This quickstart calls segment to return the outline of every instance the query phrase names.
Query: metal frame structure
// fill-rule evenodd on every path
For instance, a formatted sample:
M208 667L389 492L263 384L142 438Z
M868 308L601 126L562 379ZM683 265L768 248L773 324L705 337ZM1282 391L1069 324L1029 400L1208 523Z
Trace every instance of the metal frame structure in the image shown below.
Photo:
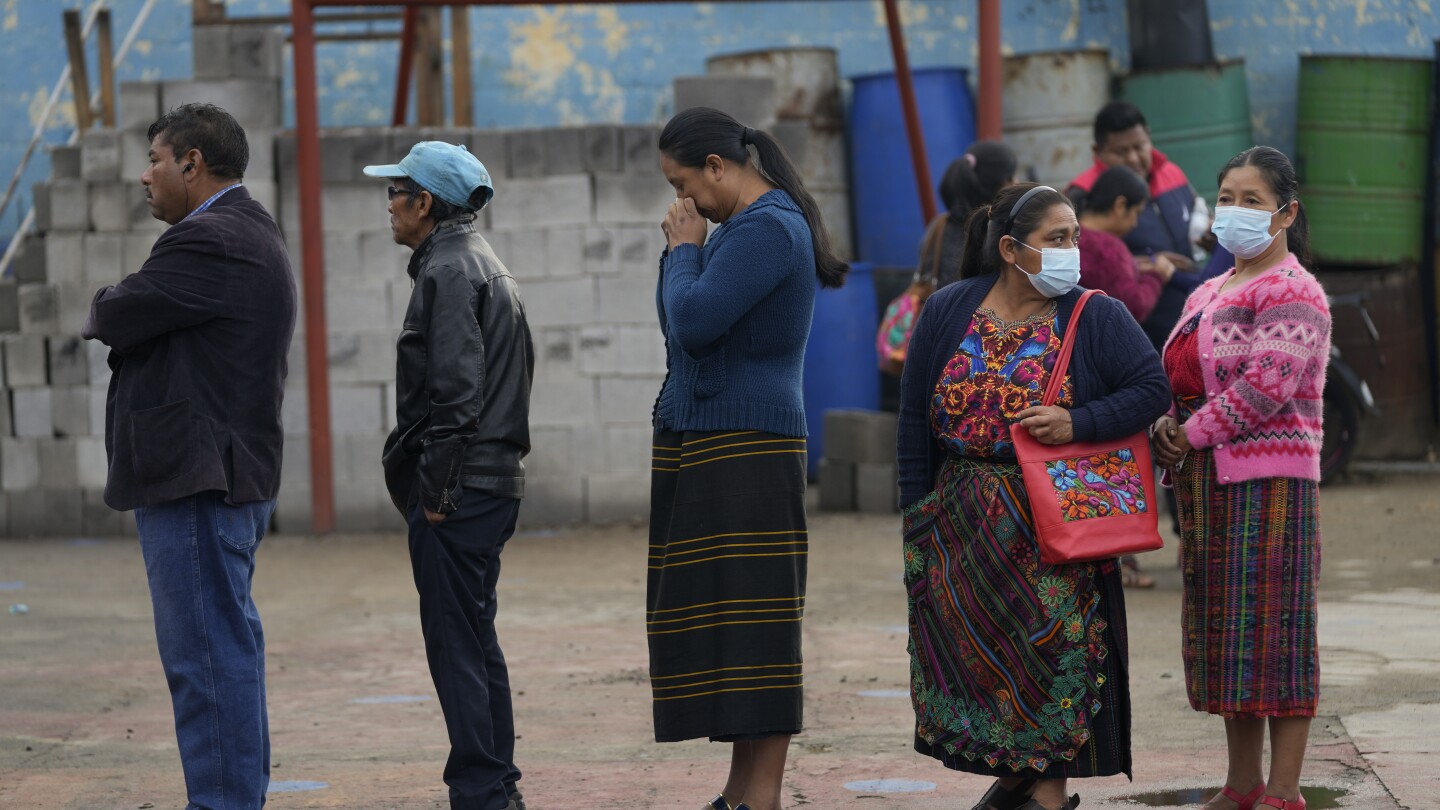
M335 528L335 514L328 369L328 343L325 304L323 234L316 52L316 8L324 6L405 6L405 14L393 121L403 120L417 11L420 7L546 5L538 0L291 0L291 17L296 108L296 148L302 251L312 498L312 531L327 534ZM921 208L927 222L936 215L936 206L903 35L897 0L883 0ZM986 139L1000 137L1000 0L979 0L980 53L978 136ZM671 3L675 0L569 0L568 5L612 5L616 3ZM756 0L725 0L729 2L752 2Z

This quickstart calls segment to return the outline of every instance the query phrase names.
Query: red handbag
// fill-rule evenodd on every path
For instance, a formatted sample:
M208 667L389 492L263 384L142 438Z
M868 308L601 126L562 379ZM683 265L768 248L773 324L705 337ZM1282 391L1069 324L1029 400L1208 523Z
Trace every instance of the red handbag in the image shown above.
M1086 562L1159 549L1164 545L1158 530L1157 489L1147 430L1116 440L1045 445L1033 438L1025 427L1017 423L1011 425L1011 435L1034 518L1034 529L1042 561L1047 564ZM1055 405L1073 352L1078 322L1086 302L1100 291L1086 291L1077 302L1064 336L1062 348L1041 403L1046 406Z

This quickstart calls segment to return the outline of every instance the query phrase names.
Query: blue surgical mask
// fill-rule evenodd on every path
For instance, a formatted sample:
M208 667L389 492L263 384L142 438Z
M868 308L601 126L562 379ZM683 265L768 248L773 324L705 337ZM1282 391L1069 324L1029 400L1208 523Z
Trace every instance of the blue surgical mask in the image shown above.
M1278 235L1269 232L1274 213L1232 205L1217 207L1212 229L1220 245L1240 259L1252 259L1264 252Z
M1024 273L1035 288L1048 298L1055 298L1066 294L1079 284L1081 276L1081 263L1079 248L1052 248L1036 249L1017 239L1016 243L1035 251L1041 253L1041 271L1037 274Z

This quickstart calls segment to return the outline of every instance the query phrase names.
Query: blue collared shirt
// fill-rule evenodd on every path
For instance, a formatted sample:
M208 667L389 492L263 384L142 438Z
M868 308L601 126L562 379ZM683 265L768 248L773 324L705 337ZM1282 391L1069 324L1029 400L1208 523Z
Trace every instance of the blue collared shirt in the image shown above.
M241 182L237 182L222 189L205 201L183 219L182 221L194 215L205 211L217 200L226 193L231 190L241 186Z

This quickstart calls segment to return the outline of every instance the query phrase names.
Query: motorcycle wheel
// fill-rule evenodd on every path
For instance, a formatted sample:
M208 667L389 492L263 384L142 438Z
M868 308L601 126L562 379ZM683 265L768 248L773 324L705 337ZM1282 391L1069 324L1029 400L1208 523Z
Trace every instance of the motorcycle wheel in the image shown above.
M1332 483L1344 472L1360 442L1361 422L1360 408L1355 398L1341 383L1328 380L1323 395L1323 438L1320 459L1322 485Z

